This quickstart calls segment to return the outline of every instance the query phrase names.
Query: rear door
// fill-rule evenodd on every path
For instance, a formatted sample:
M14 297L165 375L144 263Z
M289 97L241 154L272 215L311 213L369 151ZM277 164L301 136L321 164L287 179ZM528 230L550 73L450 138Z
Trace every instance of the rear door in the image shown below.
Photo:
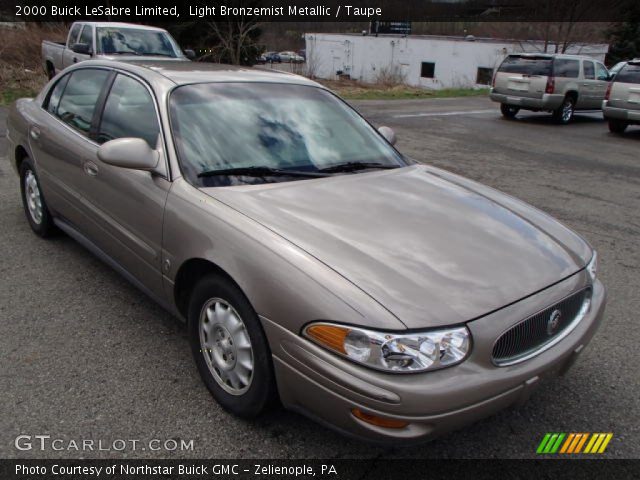
M640 120L640 62L630 62L618 72L612 85L609 101L609 106L619 108L624 108L629 110L629 120Z
M552 57L543 55L508 55L497 70L495 80L494 91L497 93L518 97L541 98L545 91L548 77L552 74Z
M582 60L583 73L583 77L580 88L577 107L585 109L597 108L596 83L596 76L595 63L590 60Z
M83 206L78 186L84 179L83 164L87 159L95 157L98 145L89 137L96 105L110 75L110 71L105 69L87 68L77 70L62 76L53 86L43 104L40 119L30 127L30 146L36 161L38 171L45 195L51 197L47 199L58 215L63 217L82 230L87 221L87 213Z
M91 239L104 251L156 295L162 295L161 256L162 226L165 202L171 185L165 175L118 167L101 162L96 154L85 161L84 170L85 174L80 188L92 215ZM139 79L124 73L118 73L106 97L101 116L96 122L95 139L99 145L114 139L132 137L144 139L151 148L164 152L164 143L155 99L150 88Z

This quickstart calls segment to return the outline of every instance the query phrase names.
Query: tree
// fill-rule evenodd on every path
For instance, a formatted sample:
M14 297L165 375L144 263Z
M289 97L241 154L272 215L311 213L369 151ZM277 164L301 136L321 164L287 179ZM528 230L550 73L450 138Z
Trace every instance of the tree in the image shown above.
M640 57L640 6L636 2L631 8L628 13L625 21L614 24L608 32L611 43L610 49L607 58L607 63L611 65L621 61Z

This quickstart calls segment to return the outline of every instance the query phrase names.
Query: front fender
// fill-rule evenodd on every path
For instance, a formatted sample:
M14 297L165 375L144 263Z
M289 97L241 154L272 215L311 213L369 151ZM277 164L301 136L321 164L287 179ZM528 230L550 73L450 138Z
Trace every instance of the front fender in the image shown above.
M163 232L163 263L172 265L164 274L166 299L177 306L174 296L174 284L179 267L190 259L197 258L207 260L226 272L239 285L259 315L273 320L285 328L296 333L308 322L320 319L387 329L405 329L400 321L356 286L325 265L280 236L219 201L205 194L182 179L174 180L166 205Z

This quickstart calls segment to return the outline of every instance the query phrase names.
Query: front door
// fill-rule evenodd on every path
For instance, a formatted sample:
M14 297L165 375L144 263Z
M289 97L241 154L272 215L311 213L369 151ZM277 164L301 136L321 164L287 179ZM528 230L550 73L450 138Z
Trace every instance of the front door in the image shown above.
M102 162L95 156L86 160L83 169L85 174L81 189L94 221L89 234L92 240L154 294L162 295L161 254L162 226L165 202L171 185L165 175L113 166ZM101 117L96 122L95 138L99 145L113 139L129 137L142 138L154 149L164 150L155 101L149 89L137 79L124 74L117 74L106 97ZM166 158L161 153L161 163Z

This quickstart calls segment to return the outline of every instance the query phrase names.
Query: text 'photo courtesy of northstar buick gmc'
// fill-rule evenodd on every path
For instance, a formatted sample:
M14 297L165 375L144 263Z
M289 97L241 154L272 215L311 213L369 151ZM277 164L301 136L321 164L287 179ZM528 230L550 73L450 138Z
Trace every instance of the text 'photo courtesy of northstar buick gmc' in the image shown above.
M566 372L592 338L603 318L605 290L597 275L597 254L583 238L546 214L517 199L453 173L411 160L394 148L395 134L387 126L376 130L335 94L307 78L275 71L200 63L136 59L132 61L88 60L59 72L34 99L19 99L8 116L9 157L18 176L26 218L36 235L47 238L60 230L78 241L187 324L194 361L205 385L226 411L250 419L279 403L343 432L371 441L397 444L429 439L525 401L544 378Z

